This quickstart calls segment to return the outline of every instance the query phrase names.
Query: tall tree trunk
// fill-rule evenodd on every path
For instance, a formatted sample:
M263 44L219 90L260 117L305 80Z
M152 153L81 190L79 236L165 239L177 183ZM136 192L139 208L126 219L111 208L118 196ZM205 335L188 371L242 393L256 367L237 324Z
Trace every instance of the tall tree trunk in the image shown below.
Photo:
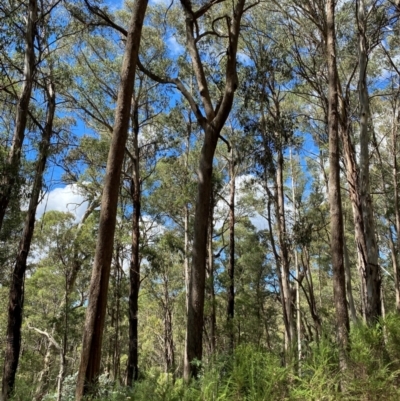
M10 396L14 387L15 377L19 360L23 306L24 300L24 282L26 267L32 239L34 231L36 211L43 182L43 174L45 169L53 127L53 122L56 108L54 87L50 77L47 86L47 97L48 107L45 127L43 130L36 170L33 186L24 228L20 242L17 256L13 271L9 295L6 348L4 362L1 400L6 401Z
M229 258L228 273L229 283L228 294L227 315L228 319L229 341L230 350L233 352L234 346L234 325L233 320L234 316L235 296L235 188L235 171L234 148L231 144L230 151L229 167L230 185L229 216Z
M284 307L286 312L287 324L287 330L286 334L287 340L287 349L291 349L292 343L295 339L295 329L290 281L290 271L289 254L287 240L286 223L284 201L283 162L283 154L280 146L278 150L278 155L276 175L275 185L276 187L275 195L276 209L276 218L278 229L278 233L280 253L281 276L282 278L282 289L284 300Z
M268 183L265 183L268 194L269 199L268 200L267 206L269 235L272 248L275 260L280 292L280 300L282 308L282 312L284 324L285 332L284 331L285 339L285 351L288 351L288 347L289 343L288 340L290 331L289 322L287 315L287 311L285 305L285 300L282 281L283 281L282 276L280 256L276 248L275 243L272 226L271 207L272 202L276 203L276 199L268 189Z
M186 313L188 313L189 287L190 276L189 247L189 204L185 201L184 210L184 266L185 282L186 298L185 296L186 304ZM185 167L185 185L189 184L188 180L189 172L189 163L190 141L192 127L191 114L189 111L189 120L187 124L187 139L186 144Z
M370 142L370 120L369 99L367 83L368 46L367 41L367 26L366 5L365 0L358 0L357 4L358 8L359 54L359 79L358 84L360 111L360 178L361 200L364 224L364 231L367 247L367 254L368 258L366 274L366 286L367 296L366 317L369 324L374 323L381 315L381 302L380 298L381 290L381 281L380 270L378 260L378 249L375 232L375 227L372 202L370 191L369 164L369 151L368 147Z
M133 9L127 39L121 75L121 79L117 102L112 140L108 156L106 173L102 198L99 229L89 293L89 303L87 309L83 336L81 358L77 380L76 395L76 401L81 401L82 397L90 391L95 383L100 373L101 349L106 310L110 268L112 258L119 189L121 172L130 120L131 103L135 78L135 71L138 57L142 28L148 0L136 0Z
M296 275L296 322L297 346L298 368L298 372L300 376L301 374L302 345L301 340L301 320L300 297L300 270L298 261L297 244L293 243L294 251L294 259ZM297 214L297 210L295 185L295 173L293 165L292 152L290 148L291 181L292 187L293 218L295 224L296 224Z
M394 116L393 120L391 133L393 162L392 172L392 176L394 192L394 203L395 215L397 238L397 253L392 252L394 275L395 288L396 298L396 309L399 314L400 312L400 269L398 263L398 258L400 247L400 202L398 177L399 169L398 171L397 152L397 142L398 138L397 131L399 126L400 118L400 112L398 112L396 117L396 107L394 110ZM389 226L391 243L393 243L391 228Z
M339 103L340 119L339 132L343 146L344 159L346 168L346 175L352 208L357 254L361 288L366 288L366 272L368 268L368 257L367 244L365 236L364 221L364 217L362 211L362 207L359 183L359 169L356 160L356 154L355 149L350 137L346 102L343 97L339 97ZM364 319L366 315L367 296L366 291L361 291L362 310Z
M21 156L22 147L24 139L29 107L36 68L34 42L37 19L37 0L29 0L25 41L24 76L24 80L21 94L18 100L12 144L5 168L5 173L0 182L0 230L1 230L4 218L10 199L12 191L17 179Z
M215 110L212 103L204 69L197 46L195 30L198 18L207 11L193 11L190 0L181 0L186 19L186 30L187 44L197 82L200 96L204 107L205 117L186 90L182 92L190 101L192 109L196 116L204 132L204 140L201 152L198 173L198 184L195 210L194 235L192 257L192 266L190 274L186 345L184 363L184 377L187 381L191 376L198 377L198 364L193 362L202 360L202 345L204 310L205 277L207 253L207 233L212 181L213 158L220 133L228 117L232 107L235 92L238 85L238 80L236 68L236 59L240 29L240 24L244 9L245 0L239 0L234 7L232 17L228 19L229 43L226 62L225 86L222 98L217 103Z
M28 111L36 68L35 59L35 49L34 45L37 17L37 0L29 0L26 31L25 38L24 80L22 88L21 94L18 100L14 132L11 147L6 165L7 170L0 183L0 231L3 224L4 218L17 177L21 158L22 145L24 141L26 125L28 117Z
M130 264L130 282L129 305L129 347L126 382L127 386L132 386L132 383L138 379L138 305L140 282L140 264L139 253L140 227L141 199L139 154L138 137L139 133L138 110L138 103L134 99L133 104L133 139L134 155L133 168L131 182L131 196L133 203L132 232L131 257Z
M192 264L189 286L189 303L187 325L187 339L185 357L185 377L187 380L191 376L197 376L198 370L198 365L190 362L202 359L202 339L204 312L205 270L207 247L207 231L210 201L212 168L213 158L218 138L214 133L212 129L207 129L205 135L204 144L202 149L200 161L198 189L196 202Z
M328 102L329 106L328 119L329 147L329 162L330 166L329 181L329 194L331 225L331 246L333 277L333 284L334 300L336 315L337 335L339 350L339 358L340 368L343 372L347 367L347 351L349 344L349 319L346 301L345 273L344 269L343 244L343 220L341 199L340 178L340 158L338 124L338 76L336 60L335 7L335 0L327 0L326 7L326 53L328 69L328 81L329 85Z

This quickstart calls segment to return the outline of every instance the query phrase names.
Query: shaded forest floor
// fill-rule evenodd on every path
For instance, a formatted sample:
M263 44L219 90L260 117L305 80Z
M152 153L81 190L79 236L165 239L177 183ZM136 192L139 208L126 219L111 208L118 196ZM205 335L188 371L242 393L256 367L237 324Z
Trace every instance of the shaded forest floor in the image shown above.
M348 356L348 370L341 374L338 368L338 351L335 343L329 336L325 336L305 349L300 367L295 364L288 367L284 367L280 356L253 345L242 345L236 348L234 355L221 355L203 366L200 378L186 386L181 378L173 379L173 375L164 373L155 369L144 373L142 379L131 389L116 385L111 380L101 377L99 382L98 396L91 400L100 401L199 401L236 401L313 400L317 401L344 400L400 400L400 317L392 316L370 328L361 325L351 327L351 349ZM70 376L64 380L62 401L74 401L75 377ZM14 400L23 401L31 400L29 388L20 382ZM57 400L55 393L44 396L43 401Z

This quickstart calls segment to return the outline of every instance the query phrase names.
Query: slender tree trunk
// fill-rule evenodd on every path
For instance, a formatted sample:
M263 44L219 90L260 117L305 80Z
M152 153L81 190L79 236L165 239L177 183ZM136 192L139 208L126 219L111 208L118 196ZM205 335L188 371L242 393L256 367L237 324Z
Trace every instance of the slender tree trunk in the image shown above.
M380 291L381 281L380 270L378 260L378 249L375 232L375 222L374 222L372 201L370 191L369 164L369 156L370 130L369 126L370 120L369 99L367 83L368 46L367 41L367 26L366 7L365 0L358 0L358 14L359 46L359 79L358 83L360 112L360 178L361 200L364 224L364 231L366 242L368 260L366 274L366 286L367 296L366 317L369 324L374 323L381 315L381 308Z
M42 189L43 175L45 169L53 127L53 122L56 108L54 86L51 80L47 86L47 96L48 106L46 122L42 135L42 139L33 186L24 228L20 242L11 282L9 296L6 348L4 362L1 400L6 401L10 396L14 387L15 377L19 360L23 306L24 300L24 282L26 267L32 239L34 231L36 211L39 200L40 193Z
M211 200L209 222L208 252L208 271L207 269L208 277L207 277L209 284L209 293L211 305L210 322L210 354L214 356L216 349L216 304L214 282L214 265L213 242L213 235L214 225L213 221L214 209L214 197L212 192L211 196Z
M229 165L230 187L229 214L229 258L228 275L229 279L228 298L227 311L229 335L229 344L231 352L233 352L234 346L234 325L233 320L234 316L235 296L235 188L235 172L234 149L231 145Z
M139 133L138 112L138 106L137 101L133 101L133 130L134 154L135 160L133 164L133 168L131 184L131 196L133 201L132 234L131 256L130 267L130 283L129 306L129 349L127 369L127 377L126 382L127 386L132 386L132 383L138 379L138 304L140 284L140 266L139 251L140 231L141 195L140 182L138 137Z
M360 174L356 159L356 152L350 136L350 127L347 106L348 100L341 95L339 98L339 133L343 146L344 160L346 168L346 175L352 208L358 263L358 270L360 278L362 312L364 321L366 318L367 294L365 290L366 286L366 273L368 269L368 255L367 244L365 235L364 220L362 209L360 182L359 178ZM338 93L342 91L338 83ZM346 259L345 260L345 269L346 267ZM346 258L346 253L343 254Z
M290 284L290 268L288 246L287 242L286 223L284 201L283 163L283 156L282 149L278 148L278 155L276 175L276 218L278 229L278 233L280 252L280 259L282 283L282 289L284 300L284 307L286 311L286 316L288 324L288 329L286 334L287 338L287 345L289 350L292 346L292 342L295 341L295 328L293 312L292 298Z
M282 275L280 257L277 250L275 245L275 241L272 228L271 205L272 202L276 203L275 197L271 194L266 183L266 187L268 192L268 198L269 196L267 207L268 217L267 221L268 221L269 234L271 245L273 252L275 260L276 266L276 270L278 278L280 291L280 300L282 308L282 312L284 324L285 332L284 331L285 339L285 351L288 351L288 346L289 344L288 339L290 331L289 327L289 323L287 315L287 311L285 305L285 300L282 281Z
M350 263L347 244L346 240L345 235L343 235L344 249L344 261L346 280L346 289L349 307L350 315L351 319L353 323L357 323L358 321L355 305L354 300L352 288L352 284L351 280L352 280L350 267Z
M302 286L305 297L309 306L310 311L315 327L316 335L316 339L318 343L322 330L322 323L321 318L318 312L317 303L315 297L312 275L310 263L310 259L309 252L307 247L303 247L303 251L301 257L304 273L303 273L307 283L307 291L302 284L302 279L298 282ZM320 299L320 307L322 307L321 302L321 296ZM299 278L302 278L301 274Z
M142 28L148 0L136 0L133 9L127 39L122 69L120 86L118 96L112 140L107 162L107 168L102 199L98 237L89 292L89 303L86 314L79 371L77 379L76 396L76 401L81 401L82 397L90 391L95 383L100 373L101 349L106 310L110 268L112 256L121 171L123 162L130 118L131 104L135 78L135 72L138 56Z
M37 0L29 0L25 41L24 76L24 81L21 94L18 100L12 144L5 168L5 173L0 182L0 230L1 230L5 214L10 200L11 194L17 178L20 163L22 147L24 139L29 107L36 68L34 42L37 19Z
M47 386L49 382L50 364L53 344L49 341L47 341L47 345L44 360L43 368L38 376L37 385L35 392L34 399L37 401L41 401L47 392ZM54 325L53 327L51 335L54 336Z
M397 133L398 128L400 119L400 112L398 112L396 118L396 110L394 110L394 120L392 126L392 146L393 164L392 171L394 194L394 203L395 215L397 238L397 252L392 251L393 266L394 272L394 276L396 299L396 309L399 314L400 312L400 269L398 263L398 256L400 248L400 203L398 178L399 170L398 172L397 151L397 142L398 138ZM389 226L390 233L390 237L392 244L393 242L391 229Z
M299 375L301 375L302 344L301 343L301 321L300 298L300 270L298 261L297 244L293 244L294 248L294 258L296 274L296 320L297 342L298 370ZM296 193L295 190L295 172L293 166L292 152L290 148L290 158L292 185L292 191L293 213L294 223L296 223L297 215Z
M332 258L333 280L334 299L336 315L337 335L338 340L340 368L343 372L347 367L347 350L349 346L349 322L348 311L346 301L346 293L343 249L343 220L341 199L340 178L340 158L338 124L338 76L336 62L335 6L335 0L327 0L326 7L326 53L328 69L328 79L329 85L328 102L329 106L328 121L329 143L329 160L330 164L329 183L329 193L331 224L331 248Z
M186 202L184 206L184 262L185 285L186 295L186 314L188 313L189 291L190 272L189 239L189 204ZM189 184L188 180L189 174L189 164L190 142L192 127L191 114L189 111L189 120L187 124L187 139L186 144L185 167L185 175L186 173L185 181L185 185Z

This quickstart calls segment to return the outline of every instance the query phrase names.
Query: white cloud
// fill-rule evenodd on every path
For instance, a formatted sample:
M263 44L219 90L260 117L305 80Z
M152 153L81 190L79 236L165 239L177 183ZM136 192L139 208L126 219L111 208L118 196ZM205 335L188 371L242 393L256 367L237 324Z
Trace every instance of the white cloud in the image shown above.
M53 210L72 213L77 221L81 219L88 206L88 203L80 192L79 188L74 184L56 188L46 194L38 206L36 214L37 219L41 218L44 213L45 212Z

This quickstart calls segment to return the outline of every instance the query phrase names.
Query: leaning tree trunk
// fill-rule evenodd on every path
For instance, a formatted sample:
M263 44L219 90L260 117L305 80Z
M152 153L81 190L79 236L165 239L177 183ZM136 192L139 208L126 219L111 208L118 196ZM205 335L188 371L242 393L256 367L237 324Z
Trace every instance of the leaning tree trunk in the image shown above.
M140 267L139 250L140 230L141 196L140 181L138 137L139 133L138 112L138 104L136 100L133 100L133 139L134 155L133 168L131 182L131 196L133 203L132 232L131 254L130 267L130 281L129 304L129 347L126 382L127 386L132 386L132 383L138 379L138 306L140 282Z
M365 0L360 0L357 2L358 8L359 50L359 80L358 84L360 111L360 178L361 200L364 224L364 231L367 247L368 256L367 269L365 273L367 298L366 311L366 319L369 324L373 324L381 315L381 279L378 258L378 249L375 232L375 226L372 201L370 191L369 164L369 157L370 129L369 125L370 121L369 98L367 86L367 71L368 57L367 30L367 21Z
M56 108L54 86L49 77L50 81L47 86L48 108L46 122L42 135L42 140L40 145L40 149L33 186L24 228L20 242L17 256L13 271L10 288L9 297L6 346L3 372L1 400L6 401L10 396L14 387L15 378L19 360L23 306L24 300L24 281L27 262L34 230L36 211L39 200L40 193L42 189L43 175L45 169L53 127L53 122Z
M34 39L36 34L37 10L37 0L30 0L28 8L27 25L25 39L24 81L21 94L18 100L12 144L6 164L4 174L0 181L0 230L1 230L4 218L17 177L20 164L21 155L28 115L28 111L32 90L36 65L35 58Z
M84 395L90 392L100 373L101 350L106 310L109 279L113 248L121 170L123 161L130 120L131 103L133 92L142 28L148 0L136 0L132 13L127 39L121 75L121 79L117 102L112 140L108 156L106 173L102 198L99 229L89 293L89 304L87 310L82 345L81 358L77 380L76 395L76 401L80 401Z
M329 154L330 173L329 174L329 194L331 225L331 246L333 277L334 300L336 315L337 335L339 350L339 364L342 371L347 368L347 351L349 344L349 319L346 298L346 293L343 248L343 220L341 199L340 178L340 158L338 124L338 75L336 61L335 7L335 0L327 0L326 11L326 53L328 69L328 86L329 84L328 103L329 107L328 112Z

